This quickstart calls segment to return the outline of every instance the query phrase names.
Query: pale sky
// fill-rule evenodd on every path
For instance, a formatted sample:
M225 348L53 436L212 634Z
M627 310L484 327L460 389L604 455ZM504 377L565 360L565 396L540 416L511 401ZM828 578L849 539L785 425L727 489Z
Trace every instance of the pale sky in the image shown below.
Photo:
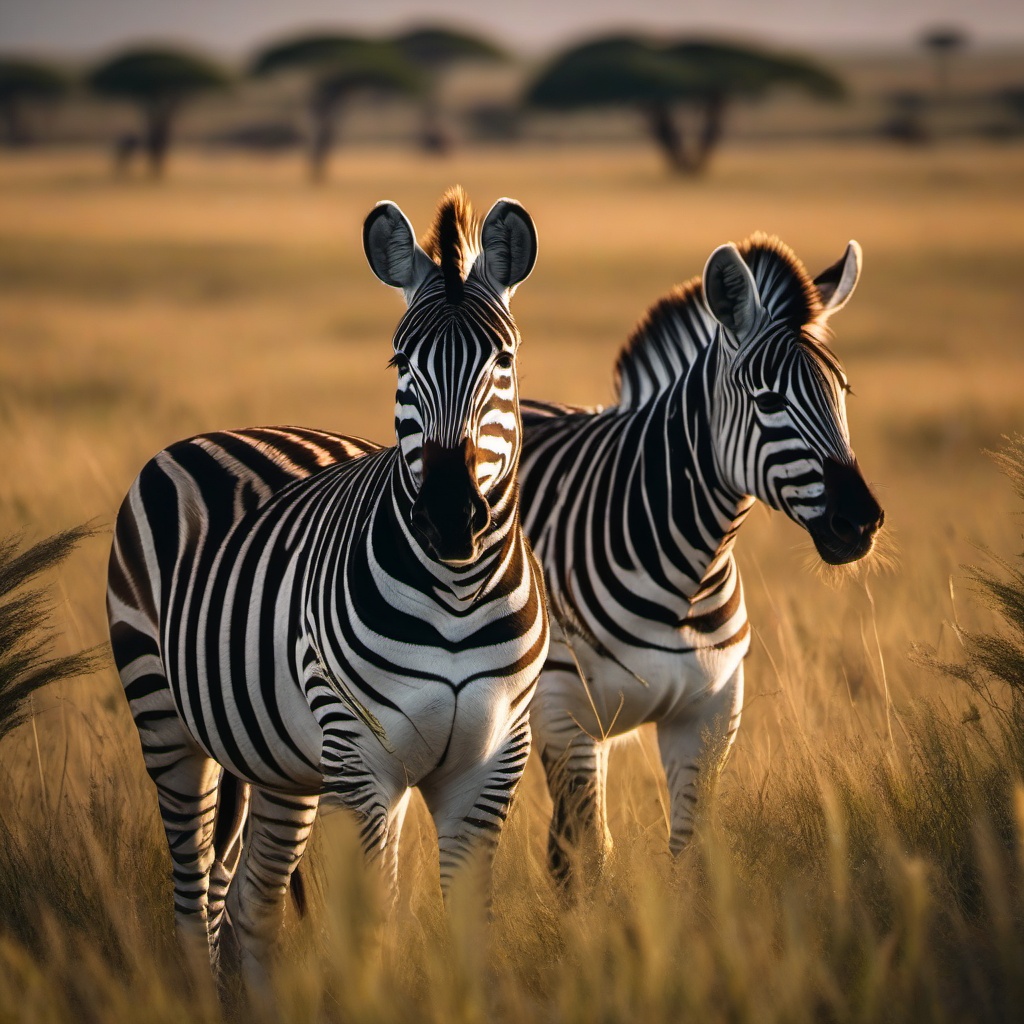
M922 27L949 23L967 30L976 45L1024 44L1024 0L715 0L701 3L676 0L467 0L375 0L357 3L340 0L0 0L0 50L33 51L55 55L91 55L125 42L162 39L191 43L224 55L240 55L266 40L306 28L332 28L384 33L420 21L459 23L494 36L510 47L540 54L581 36L627 27L642 29L741 36L770 43L827 49L879 46L896 48L913 45Z

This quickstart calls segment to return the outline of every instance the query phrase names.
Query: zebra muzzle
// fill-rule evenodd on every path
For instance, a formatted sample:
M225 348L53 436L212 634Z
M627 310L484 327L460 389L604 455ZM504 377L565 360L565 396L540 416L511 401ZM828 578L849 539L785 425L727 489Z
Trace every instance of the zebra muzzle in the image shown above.
M871 550L875 536L884 523L884 512L862 475L856 462L846 466L826 458L823 465L826 502L825 514L809 530L821 557L831 564L842 564L860 559Z
M478 540L491 523L490 509L476 482L476 453L468 438L453 447L446 447L427 440L422 449L422 484L412 509L411 521L414 531L437 558L447 562L464 562L474 559L478 552Z

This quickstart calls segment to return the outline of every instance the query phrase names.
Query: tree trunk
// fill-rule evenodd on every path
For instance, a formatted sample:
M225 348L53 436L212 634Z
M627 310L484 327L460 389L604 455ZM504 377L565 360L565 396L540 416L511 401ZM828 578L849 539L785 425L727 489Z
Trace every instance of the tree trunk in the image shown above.
M11 147L18 147L27 145L31 140L30 134L23 111L16 98L8 96L0 102L0 115L5 125L8 142Z
M696 175L704 174L712 154L720 142L723 134L726 97L720 93L707 99L701 108L702 122L698 135L698 145L691 162L692 173Z
M648 126L652 137L667 159L672 170L679 174L692 174L693 170L684 141L682 132L675 119L670 105L666 103L654 103L648 109Z
M335 129L340 103L335 100L328 101L321 98L311 102L310 111L312 125L309 152L309 166L310 180L317 184L322 183L326 178L329 157L335 141Z
M161 179L164 173L167 157L172 140L172 131L174 118L177 112L178 104L173 98L160 98L146 106L143 145L149 164L151 176L155 179Z
M446 155L452 150L452 139L442 123L440 103L433 89L423 101L422 108L420 142L422 149L428 153L440 156Z
M727 98L724 94L716 94L703 101L697 108L699 122L696 128L696 139L688 146L683 130L671 106L666 103L652 104L648 109L648 124L651 135L668 160L671 168L675 173L690 176L699 176L705 172L708 164L722 137Z

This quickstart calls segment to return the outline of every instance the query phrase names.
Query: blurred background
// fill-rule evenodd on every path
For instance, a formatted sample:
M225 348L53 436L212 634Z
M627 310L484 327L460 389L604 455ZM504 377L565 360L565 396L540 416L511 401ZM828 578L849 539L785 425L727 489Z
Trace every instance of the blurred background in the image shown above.
M333 146L413 145L434 153L451 153L460 145L595 143L634 145L648 137L676 171L700 174L723 139L735 144L884 139L911 145L954 139L1012 140L1024 131L1024 16L1013 0L986 0L967 9L951 0L916 0L836 5L790 0L766 8L750 0L725 0L711 12L690 11L666 0L640 0L625 10L608 0L553 9L537 0L510 7L456 0L425 6L408 0L349 6L306 0L284 6L260 0L163 4L122 0L9 0L0 19L0 113L9 146L107 146L121 172L137 162L159 172L171 143L208 152L284 153L305 149L314 173L321 177Z
M0 415L4 438L0 533L38 536L88 519L99 528L61 572L59 652L105 641L104 568L115 510L142 463L166 444L198 431L262 423L304 423L391 441L394 374L385 368L402 302L372 278L361 252L361 220L380 198L398 201L422 234L445 187L461 182L482 212L503 194L518 198L538 221L540 262L512 302L524 339L519 373L523 395L589 404L612 401L614 356L643 312L672 286L698 274L715 246L762 230L779 234L815 275L858 238L866 265L858 292L831 325L853 386L850 414L855 450L887 510L891 567L879 576L819 579L809 539L780 515L754 513L737 544L755 632L743 729L723 784L725 806L736 814L790 763L813 776L809 750L888 765L898 711L935 696L952 701L951 729L959 729L962 694L910 652L922 643L948 661L960 656L959 627L993 625L965 582L964 563L1021 550L1021 522L1008 484L985 452L1024 427L1024 13L1020 0L867 0L854 4L725 0L699 7L658 1L512 4L227 0L4 0L0 13ZM112 777L141 822L149 858L137 877L164 878L162 838L116 675L111 667L36 696L36 725L7 739L10 799L23 808L92 807L94 780ZM641 860L664 853L664 791L649 735L613 755L613 828ZM502 876L510 894L541 883L547 799L538 767L531 765ZM413 855L429 867L432 845L421 808L413 816ZM522 991L546 992L543 966ZM766 971L750 970L752 991Z

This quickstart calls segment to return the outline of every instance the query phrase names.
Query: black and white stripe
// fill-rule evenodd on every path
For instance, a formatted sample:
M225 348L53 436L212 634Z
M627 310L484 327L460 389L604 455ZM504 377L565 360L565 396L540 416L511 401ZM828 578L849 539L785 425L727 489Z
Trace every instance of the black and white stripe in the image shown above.
M537 245L531 220L517 203L501 200L478 228L461 193L453 191L440 206L428 257L399 208L383 203L368 218L363 241L376 276L403 290L409 307L395 334L397 447L385 448L357 439L299 428L266 428L204 434L168 447L143 468L119 512L109 570L108 605L113 651L159 800L172 860L176 917L180 932L215 959L226 905L249 984L262 985L288 886L321 799L338 802L360 816L364 849L394 878L399 833L411 786L419 786L437 826L443 889L469 860L486 868L530 750L528 708L549 643L541 574L519 527L516 470L522 441L514 360L519 341L507 299L532 268Z
M792 252L777 240L758 235L740 247L724 246L711 255L704 276L672 292L649 311L619 357L619 403L598 411L524 402L525 445L520 469L524 525L545 570L553 622L552 644L531 717L555 804L548 855L556 877L567 879L573 854L598 865L611 849L604 806L608 740L654 721L671 797L671 849L678 853L691 834L696 775L709 738L731 743L742 707L742 663L749 646L749 628L740 578L732 551L737 530L757 497L808 529L823 559L846 562L866 555L883 515L856 467L845 414L846 377L826 343L828 317L847 301L859 277L860 249L852 242L841 260L812 282Z

